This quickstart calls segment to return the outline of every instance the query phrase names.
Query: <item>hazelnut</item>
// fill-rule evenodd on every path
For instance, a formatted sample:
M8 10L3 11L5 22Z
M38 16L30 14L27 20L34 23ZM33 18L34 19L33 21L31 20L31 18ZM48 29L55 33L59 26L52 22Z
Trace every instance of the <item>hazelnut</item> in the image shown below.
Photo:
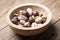
M28 11L29 15L32 15L32 9L31 8L27 8L27 13Z
M33 17L29 17L29 22L31 23L35 21Z
M37 27L37 23L33 22L31 26L31 27L35 28L33 27Z
M28 18L27 17L23 15L19 15L18 18L19 20L23 20L27 21Z
M24 24L26 22L24 20L20 20L20 24Z
M42 18L41 17L37 17L39 18L35 19L36 24L37 23L41 23L42 22Z
M15 16L12 20L13 23L16 24L17 24L18 20L17 16L16 18Z
M30 22L25 22L24 25L24 27L30 27Z

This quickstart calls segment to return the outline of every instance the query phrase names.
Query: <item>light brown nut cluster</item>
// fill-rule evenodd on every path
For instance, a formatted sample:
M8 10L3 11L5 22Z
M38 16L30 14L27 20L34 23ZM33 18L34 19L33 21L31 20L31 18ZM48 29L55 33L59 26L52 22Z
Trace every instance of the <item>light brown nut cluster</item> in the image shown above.
M13 19L12 17L12 22L15 24L20 26L21 25L23 27L36 27L40 26L44 23L46 22L47 18L47 16L42 13L37 12L39 11L33 10L32 8L28 8L25 10L21 10L17 13L14 13L13 17L14 15ZM14 16L15 14L17 16Z

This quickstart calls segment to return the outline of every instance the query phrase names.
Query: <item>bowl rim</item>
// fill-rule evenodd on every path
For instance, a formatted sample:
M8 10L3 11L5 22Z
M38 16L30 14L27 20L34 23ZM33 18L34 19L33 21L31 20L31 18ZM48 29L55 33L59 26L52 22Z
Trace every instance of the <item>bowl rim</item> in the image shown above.
M49 8L48 8L45 6L41 4L31 3L25 3L27 4L22 4L15 7L11 9L8 13L7 18L8 24L12 27L23 30L33 30L42 28L49 24L52 18L52 13ZM25 6L27 6L30 5L36 6L42 8L48 12L50 16L50 20L46 23L40 27L34 28L30 28L20 27L20 28L16 26L18 25L13 24L10 20L10 16L11 12L20 7Z

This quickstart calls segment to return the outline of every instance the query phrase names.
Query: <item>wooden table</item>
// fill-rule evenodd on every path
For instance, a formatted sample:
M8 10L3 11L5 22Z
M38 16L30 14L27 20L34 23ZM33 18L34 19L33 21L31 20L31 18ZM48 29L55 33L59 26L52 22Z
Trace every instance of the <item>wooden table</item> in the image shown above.
M60 8L60 0L0 0L0 40L60 40L60 10L59 12ZM53 14L53 18L51 22L51 26L45 31L41 34L39 34L35 36L27 37L15 34L9 27L6 21L7 14L10 9L18 5L23 4L25 3L35 3L42 4L46 6L51 10Z

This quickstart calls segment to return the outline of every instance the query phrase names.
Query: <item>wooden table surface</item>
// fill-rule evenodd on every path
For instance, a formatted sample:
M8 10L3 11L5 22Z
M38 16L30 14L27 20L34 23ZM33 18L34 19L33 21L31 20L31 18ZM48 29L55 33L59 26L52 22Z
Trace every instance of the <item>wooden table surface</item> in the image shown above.
M0 40L60 40L60 0L0 0ZM51 10L53 14L53 18L51 22L51 26L45 31L41 34L39 34L35 36L27 37L15 34L9 27L6 21L6 17L9 10L14 7L21 4L25 4L23 3L33 3L42 4L46 6Z

